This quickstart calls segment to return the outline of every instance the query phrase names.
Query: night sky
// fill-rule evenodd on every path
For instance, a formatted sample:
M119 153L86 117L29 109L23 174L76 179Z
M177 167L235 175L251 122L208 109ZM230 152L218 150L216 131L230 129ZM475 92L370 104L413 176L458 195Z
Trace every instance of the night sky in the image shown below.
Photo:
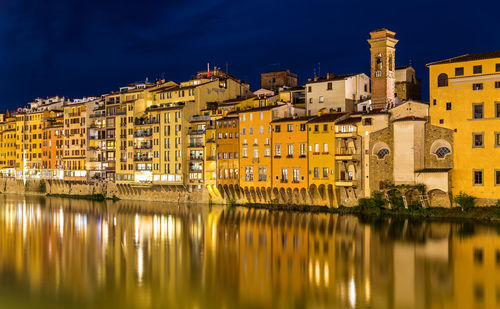
M476 1L461 5L451 1L297 1L220 1L130 1L126 0L102 1L89 0L17 1L0 0L0 89L2 97L0 109L22 106L37 97L63 95L73 98L107 93L131 82L163 77L178 82L189 79L196 71L205 70L208 62L225 70L227 65L229 73L250 82L253 91L260 87L260 72L289 69L299 75L299 82L303 83L316 72L340 74L362 72L369 74L369 31L381 28L387 28L396 32L397 44L396 65L406 65L411 60L417 72L417 76L423 80L423 98L428 99L428 73L425 63L469 53L500 50L500 1Z

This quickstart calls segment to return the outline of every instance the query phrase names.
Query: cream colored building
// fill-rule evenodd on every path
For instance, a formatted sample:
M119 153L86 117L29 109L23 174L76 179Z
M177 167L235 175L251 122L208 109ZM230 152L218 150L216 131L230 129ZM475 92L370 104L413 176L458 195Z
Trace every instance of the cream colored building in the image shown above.
M329 113L332 112L351 112L355 110L355 104L370 97L370 78L364 73L359 74L337 75L329 74L325 77L315 78L307 82L305 86L305 104L308 117L317 115L320 111Z

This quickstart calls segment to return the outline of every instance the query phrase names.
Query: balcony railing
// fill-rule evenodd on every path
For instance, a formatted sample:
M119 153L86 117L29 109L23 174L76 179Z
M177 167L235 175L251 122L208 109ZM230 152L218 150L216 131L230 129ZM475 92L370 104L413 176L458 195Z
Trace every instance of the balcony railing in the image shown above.
M203 156L190 156L190 160L195 161L203 161Z
M152 136L152 132L144 132L138 133L140 132L135 132L134 135L134 137L150 137Z
M152 161L153 158L151 157L134 157L134 161L139 162L147 162Z
M203 143L190 143L188 147L197 148L199 148L204 147Z

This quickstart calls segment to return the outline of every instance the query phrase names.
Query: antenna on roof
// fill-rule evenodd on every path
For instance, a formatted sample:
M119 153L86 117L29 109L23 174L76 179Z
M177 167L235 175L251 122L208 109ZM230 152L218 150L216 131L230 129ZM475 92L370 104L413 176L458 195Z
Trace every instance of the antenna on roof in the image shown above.
M412 60L410 58L409 63L410 67L412 64Z
M321 74L321 65L319 61L318 63L318 75L320 78Z

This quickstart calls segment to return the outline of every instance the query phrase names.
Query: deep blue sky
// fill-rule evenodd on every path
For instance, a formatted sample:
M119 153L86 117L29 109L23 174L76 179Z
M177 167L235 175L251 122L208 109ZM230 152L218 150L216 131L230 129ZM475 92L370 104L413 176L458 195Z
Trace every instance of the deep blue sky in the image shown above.
M423 97L428 98L428 88L426 63L467 53L500 50L500 1L475 1L460 6L458 2L444 1L314 1L275 0L233 1L170 1L88 0L14 1L0 0L0 77L1 109L21 106L39 96L64 95L72 98L106 93L130 82L161 77L176 81L186 80L197 71L205 69L207 62L225 69L227 61L230 73L250 82L253 90L260 88L260 72L286 68L299 74L299 81L303 82L313 75L320 61L322 75L331 72L338 74L361 72L369 73L369 46L366 41L371 30L384 27L395 31L399 40L396 56L396 65L406 65L411 59L419 77L423 79Z

